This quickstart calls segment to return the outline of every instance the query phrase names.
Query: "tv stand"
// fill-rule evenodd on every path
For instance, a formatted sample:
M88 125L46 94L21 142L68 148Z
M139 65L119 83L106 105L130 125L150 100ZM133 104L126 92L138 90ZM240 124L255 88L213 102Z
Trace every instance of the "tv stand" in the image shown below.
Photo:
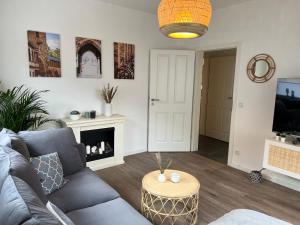
M291 142L293 145L300 145L300 138L298 137L294 138L293 138Z
M274 139L267 139L265 142L264 159L263 163L263 167L272 171L279 173L298 179L300 179L300 147L299 145L295 145L290 142L285 142L285 143L278 141ZM299 141L298 138L297 141Z

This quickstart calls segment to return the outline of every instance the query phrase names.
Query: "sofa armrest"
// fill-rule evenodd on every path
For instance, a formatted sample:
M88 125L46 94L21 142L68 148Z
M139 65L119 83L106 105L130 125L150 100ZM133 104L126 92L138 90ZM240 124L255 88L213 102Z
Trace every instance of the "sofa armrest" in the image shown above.
M80 143L81 144L77 144L77 148L82 162L83 167L85 168L86 166L86 149L84 144Z

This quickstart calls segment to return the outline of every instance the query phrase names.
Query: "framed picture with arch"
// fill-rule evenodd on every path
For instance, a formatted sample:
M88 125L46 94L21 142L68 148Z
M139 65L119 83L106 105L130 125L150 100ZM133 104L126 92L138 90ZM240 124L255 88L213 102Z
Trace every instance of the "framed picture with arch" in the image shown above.
M101 45L101 41L99 40L87 38L77 37L75 38L76 48L76 69L77 77L80 78L102 78L102 60Z

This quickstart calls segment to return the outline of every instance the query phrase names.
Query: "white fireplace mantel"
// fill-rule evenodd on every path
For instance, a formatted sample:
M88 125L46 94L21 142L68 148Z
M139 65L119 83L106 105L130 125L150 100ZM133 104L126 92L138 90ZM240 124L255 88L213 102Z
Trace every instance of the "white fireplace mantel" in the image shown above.
M115 128L114 137L114 156L107 158L94 161L86 163L92 170L97 170L117 165L124 163L124 145L123 147L124 129L125 117L121 115L115 114L110 117L98 116L94 119L81 118L81 119L75 121L70 119L64 119L64 120L68 127L72 128L78 143L81 143L80 136L80 132L83 131L101 129L107 128L111 128L111 127Z

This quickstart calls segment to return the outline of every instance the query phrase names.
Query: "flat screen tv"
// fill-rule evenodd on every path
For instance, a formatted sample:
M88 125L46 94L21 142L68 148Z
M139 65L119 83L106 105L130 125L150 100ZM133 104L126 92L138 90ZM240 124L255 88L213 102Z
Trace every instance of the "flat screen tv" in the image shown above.
M276 97L273 124L273 132L277 132L300 136L300 79L278 79Z

